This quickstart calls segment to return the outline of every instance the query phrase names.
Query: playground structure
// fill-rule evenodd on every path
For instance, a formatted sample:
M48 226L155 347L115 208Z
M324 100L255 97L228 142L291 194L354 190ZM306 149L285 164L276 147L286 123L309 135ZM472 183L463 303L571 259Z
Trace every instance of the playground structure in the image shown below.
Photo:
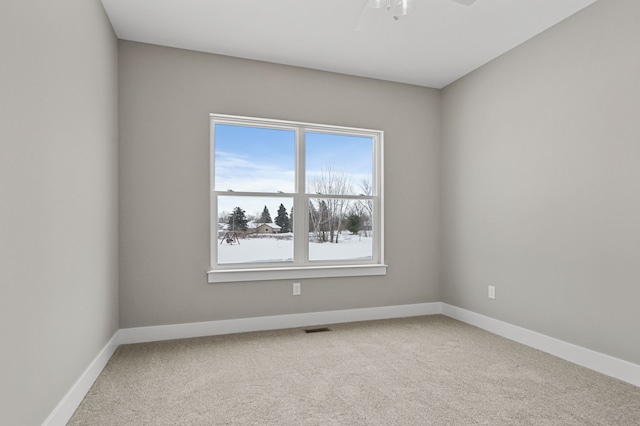
M227 242L227 244L232 244L237 243L239 246L240 242L236 233L236 232L231 231L233 232L225 232L221 238L220 239L220 244L221 246L223 242Z

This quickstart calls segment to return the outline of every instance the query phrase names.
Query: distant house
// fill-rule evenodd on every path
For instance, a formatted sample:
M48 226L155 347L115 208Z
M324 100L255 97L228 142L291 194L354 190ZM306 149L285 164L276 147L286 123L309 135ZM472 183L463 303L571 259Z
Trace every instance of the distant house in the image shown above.
M264 234L275 234L280 232L281 227L273 223L259 223L252 221L247 223L247 233ZM233 231L230 225L223 223L218 223L218 229L219 233Z
M249 222L248 224L249 232L253 232L259 234L274 234L280 231L281 227L273 223L263 223Z

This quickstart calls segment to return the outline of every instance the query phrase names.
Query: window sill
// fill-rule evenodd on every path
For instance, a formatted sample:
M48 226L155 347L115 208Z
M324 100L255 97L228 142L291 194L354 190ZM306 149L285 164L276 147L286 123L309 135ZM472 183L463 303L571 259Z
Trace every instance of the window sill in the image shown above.
M266 268L212 270L208 271L208 283L214 283L252 281L275 280L342 277L363 276L375 276L386 275L387 265L373 264L367 265L347 265L333 266Z

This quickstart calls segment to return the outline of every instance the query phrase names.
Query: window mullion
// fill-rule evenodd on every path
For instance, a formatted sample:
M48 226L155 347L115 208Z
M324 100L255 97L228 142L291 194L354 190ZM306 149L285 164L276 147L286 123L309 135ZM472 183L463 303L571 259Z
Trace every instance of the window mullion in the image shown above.
M306 264L308 260L308 243L307 245L308 236L305 232L308 228L308 202L305 195L306 188L305 149L305 132L304 128L298 128L296 142L296 176L297 180L296 185L296 192L294 214L294 263L299 264Z

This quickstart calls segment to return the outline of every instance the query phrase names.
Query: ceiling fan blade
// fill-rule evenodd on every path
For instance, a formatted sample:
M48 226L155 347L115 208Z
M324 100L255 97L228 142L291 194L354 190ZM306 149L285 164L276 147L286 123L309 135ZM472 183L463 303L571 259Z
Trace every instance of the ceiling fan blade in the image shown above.
M471 6L477 0L450 0L452 1L459 4L467 6Z

